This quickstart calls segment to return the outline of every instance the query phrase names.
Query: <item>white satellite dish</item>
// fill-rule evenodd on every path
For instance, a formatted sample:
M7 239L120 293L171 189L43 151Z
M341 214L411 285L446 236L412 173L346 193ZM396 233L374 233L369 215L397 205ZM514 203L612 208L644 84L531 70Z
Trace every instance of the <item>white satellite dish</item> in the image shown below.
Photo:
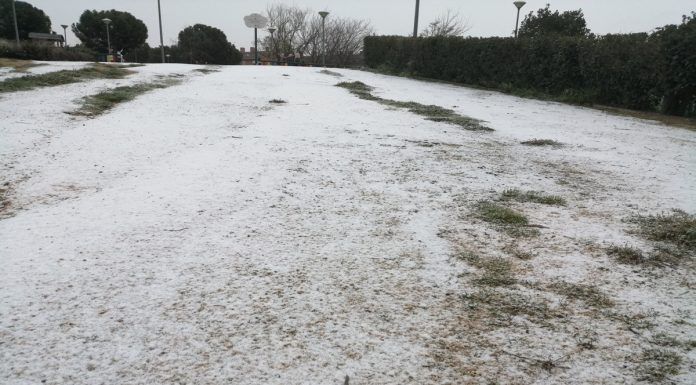
M262 15L257 13L255 13L244 17L244 21L247 27L251 28L260 29L265 28L268 24L268 19Z

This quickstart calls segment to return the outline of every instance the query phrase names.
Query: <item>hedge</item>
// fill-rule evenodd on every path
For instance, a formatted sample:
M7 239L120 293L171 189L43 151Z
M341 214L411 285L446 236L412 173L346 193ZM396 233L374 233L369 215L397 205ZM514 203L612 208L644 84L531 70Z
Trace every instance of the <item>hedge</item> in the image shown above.
M696 19L685 18L685 23L678 27L661 29L651 35L643 34L609 35L596 37L495 38L470 38L450 37L414 38L394 36L372 36L365 39L365 58L367 66L386 72L441 80L508 91L548 96L567 101L643 110L657 110L676 115L696 116L696 65L694 59L696 43Z
M21 46L17 47L14 42L4 40L0 40L0 57L7 58L30 60L59 61L95 61L98 55L94 52L85 48L75 47L56 47L51 45L26 41L22 42Z

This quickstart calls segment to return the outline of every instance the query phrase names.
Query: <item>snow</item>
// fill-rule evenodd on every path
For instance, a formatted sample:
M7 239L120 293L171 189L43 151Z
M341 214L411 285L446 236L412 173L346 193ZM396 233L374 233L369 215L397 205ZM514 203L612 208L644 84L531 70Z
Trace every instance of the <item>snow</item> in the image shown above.
M144 384L185 383L208 384L339 384L349 374L352 384L521 382L525 383L636 383L635 365L624 357L641 355L641 339L604 318L589 322L579 314L554 331L512 320L511 328L473 336L466 317L469 311L456 297L471 290L466 264L452 257L453 247L443 229L492 256L509 240L473 218L470 207L482 199L489 199L508 188L538 190L567 197L567 208L518 205L536 223L546 225L539 238L518 241L538 255L519 267L528 280L559 279L599 284L627 313L657 311L660 330L696 339L694 325L675 326L675 322L696 312L693 289L673 282L694 279L690 270L653 277L616 264L594 249L612 244L650 245L630 234L626 217L678 208L696 214L696 132L579 107L513 97L491 92L341 69L342 78L321 74L316 68L268 67L223 67L208 76L192 71L200 66L149 64L124 80L100 80L0 96L0 184L10 182L13 216L0 221L0 382L8 384ZM333 84L355 79L376 87L376 94L393 99L440 105L488 122L495 132L470 132L357 98ZM76 108L79 98L115 86L145 82L173 73L186 75L181 85L154 91L94 119L76 118L63 113ZM593 327L602 338L596 351L579 353L552 373L534 371L502 350L528 356L562 356L574 340L570 331ZM568 145L561 148L528 148L518 142L533 138L555 139ZM694 357L687 357L677 383L694 383ZM447 144L431 147L418 146L419 140ZM289 103L272 107L267 101L278 98Z

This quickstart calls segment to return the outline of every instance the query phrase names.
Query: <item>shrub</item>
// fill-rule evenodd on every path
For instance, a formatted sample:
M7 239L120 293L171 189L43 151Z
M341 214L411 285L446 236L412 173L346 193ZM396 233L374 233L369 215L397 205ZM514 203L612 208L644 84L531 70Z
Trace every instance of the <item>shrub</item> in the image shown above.
M83 47L57 47L49 45L31 42L23 42L19 48L14 43L4 40L0 40L0 57L28 60L61 61L94 61L98 58L96 53Z

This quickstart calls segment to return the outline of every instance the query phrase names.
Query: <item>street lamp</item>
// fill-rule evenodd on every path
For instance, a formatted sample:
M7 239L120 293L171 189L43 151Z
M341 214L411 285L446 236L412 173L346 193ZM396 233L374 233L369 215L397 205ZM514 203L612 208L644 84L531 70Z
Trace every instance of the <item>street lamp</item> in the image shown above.
M108 48L108 52L107 55L111 54L111 50L110 35L109 26L112 21L111 19L105 18L101 20L105 23L106 27L107 37ZM108 57L107 60L108 62Z
M18 27L17 16L16 11L16 7L15 5L16 1L14 0L12 2L12 6L14 25L15 29L16 41L17 46L21 45L20 44L19 32Z
M166 55L165 63L170 62L171 62L171 54L166 54L165 57Z
M420 0L416 0L415 17L414 24L413 37L416 38L418 37L418 32L419 16Z
M69 26L64 24L60 26L64 29L64 46L67 47L67 27Z
M326 48L325 29L325 22L326 18L329 14L330 13L326 11L322 11L318 13L322 18L322 40L323 62L323 66L326 67Z
M517 8L517 18L515 31L515 35L516 39L518 37L519 21L520 11L523 6L526 5L526 1L516 1L513 3Z
M271 27L267 29L271 35L271 54L275 61L275 53L274 34L277 28Z
M158 6L159 26L160 36L161 50L162 62L166 64L165 55L165 51L163 41L163 37L162 20L161 11L160 0L158 0Z

